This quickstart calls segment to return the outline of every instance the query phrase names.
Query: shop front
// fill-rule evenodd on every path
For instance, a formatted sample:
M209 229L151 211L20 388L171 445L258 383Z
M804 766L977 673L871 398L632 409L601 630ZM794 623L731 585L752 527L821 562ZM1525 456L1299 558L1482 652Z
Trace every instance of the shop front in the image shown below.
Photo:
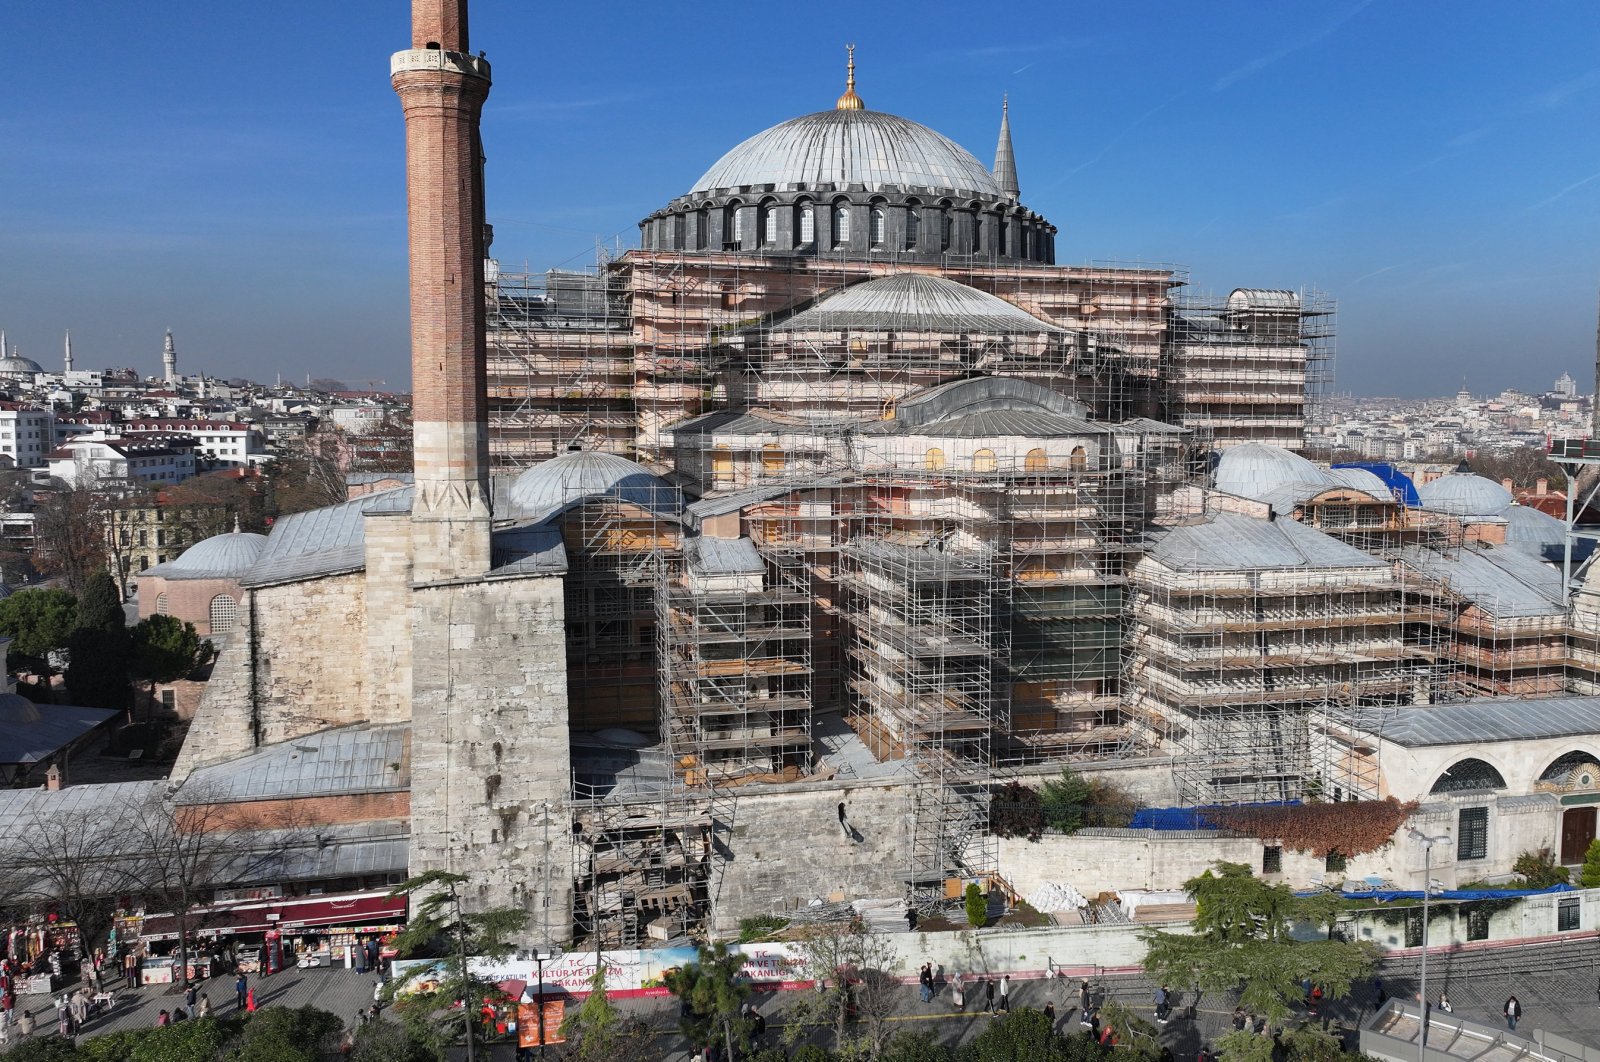
M365 955L356 956L357 948L374 948L382 958L393 958L392 939L404 924L407 907L406 897L391 897L384 891L303 897L255 899L211 904L193 909L187 921L191 940L190 977L199 979L241 971L254 975L271 974L290 966L365 966ZM148 984L174 980L179 920L169 913L146 916L139 931L146 957L140 971Z

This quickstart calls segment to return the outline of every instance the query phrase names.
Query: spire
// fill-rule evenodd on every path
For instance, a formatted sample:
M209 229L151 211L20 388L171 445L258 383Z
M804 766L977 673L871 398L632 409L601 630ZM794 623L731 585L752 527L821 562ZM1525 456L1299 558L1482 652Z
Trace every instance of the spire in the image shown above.
M993 170L993 176L1004 194L1014 200L1021 197L1009 123L1008 94L1003 97L1002 117Z
M72 347L70 335L70 329L65 332L64 351L64 372L69 373L73 371L73 360Z
M864 110L865 106L862 100L855 91L855 65L853 56L855 45L850 43L847 47L847 85L845 93L839 97L836 103L836 110Z

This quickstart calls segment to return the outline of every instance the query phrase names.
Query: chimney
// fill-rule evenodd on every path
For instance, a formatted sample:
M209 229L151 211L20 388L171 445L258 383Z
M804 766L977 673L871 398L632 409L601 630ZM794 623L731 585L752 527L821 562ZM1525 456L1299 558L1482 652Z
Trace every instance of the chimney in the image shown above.
M49 791L58 791L62 788L61 781L61 772L58 765L52 764L46 774L45 789Z
M1535 491L1536 495L1541 496L1548 494L1549 482L1547 477L1539 477L1536 481L1536 487Z
M1501 485L1508 491L1514 490L1514 485L1513 481L1510 477L1506 477L1501 480Z

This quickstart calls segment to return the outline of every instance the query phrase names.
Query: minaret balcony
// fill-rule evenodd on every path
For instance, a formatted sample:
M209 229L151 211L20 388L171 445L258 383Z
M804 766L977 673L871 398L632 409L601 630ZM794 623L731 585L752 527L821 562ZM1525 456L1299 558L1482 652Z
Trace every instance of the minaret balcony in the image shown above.
M486 81L490 81L490 64L485 58L462 52L448 51L434 48L404 50L394 53L391 58L391 76L404 72L430 70L450 71Z

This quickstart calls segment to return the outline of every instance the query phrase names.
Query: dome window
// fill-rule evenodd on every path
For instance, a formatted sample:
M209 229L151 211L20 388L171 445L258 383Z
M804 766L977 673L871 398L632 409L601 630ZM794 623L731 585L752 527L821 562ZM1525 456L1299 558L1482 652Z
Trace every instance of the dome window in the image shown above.
M815 221L814 208L807 202L799 207L797 221L798 245L807 246L815 243Z
M870 225L869 230L869 237L872 248L880 248L885 244L886 230L886 219L885 212L882 207L874 206L871 210L869 218Z
M723 227L723 237L724 249L738 249L742 243L743 235L743 212L740 204L736 202L724 208Z
M940 251L947 251L951 248L953 228L953 218L951 212L947 209L941 212Z
M225 594L214 597L211 601L209 608L210 632L214 634L228 633L233 630L237 615L237 602L231 597Z
M155 608L156 614L161 615L169 615L169 598L167 592L162 592L156 597Z
M710 213L708 209L702 208L696 213L696 249L705 250L709 245L709 219Z
M842 246L848 243L851 237L851 211L848 203L841 202L834 205L832 224L832 239L835 246Z
M762 208L760 214L760 238L762 243L768 245L775 245L778 241L778 212L776 207L769 205Z
M997 470L997 460L996 455L992 449L983 448L975 451L972 457L972 469L976 472L993 472Z
M921 221L920 211L916 206L907 207L905 225L905 249L910 250L916 250L920 233Z

